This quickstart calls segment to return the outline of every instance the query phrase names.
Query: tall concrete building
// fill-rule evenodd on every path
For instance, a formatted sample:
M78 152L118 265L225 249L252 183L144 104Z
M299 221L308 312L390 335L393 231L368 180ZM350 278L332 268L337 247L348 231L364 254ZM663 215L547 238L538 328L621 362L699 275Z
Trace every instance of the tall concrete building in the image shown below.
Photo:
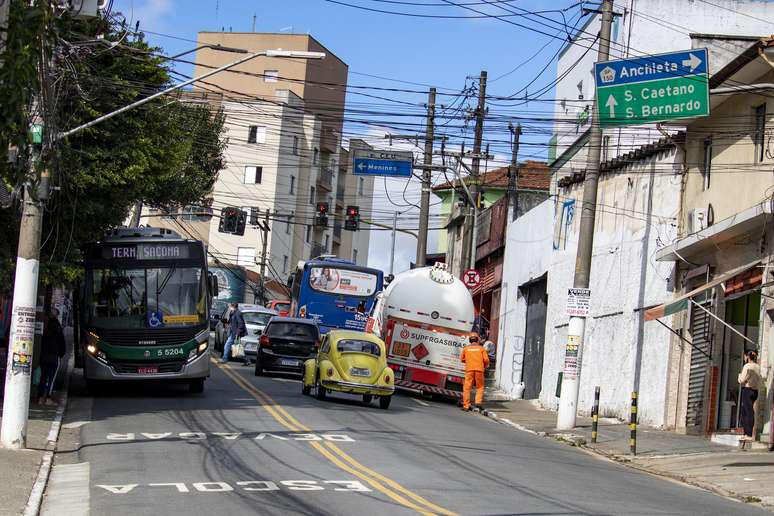
M201 216L197 223L199 236L206 237L212 260L218 264L237 265L254 272L260 272L263 231L261 227L268 217L269 232L266 247L266 278L284 283L298 261L330 253L365 265L368 252L367 230L352 238L343 231L345 205L358 205L363 213L371 212L373 182L367 180L358 185L357 178L348 179L348 153L341 147L348 69L344 62L309 35L261 33L204 32L198 35L198 44L208 46L197 51L194 72L197 76L237 59L240 54L213 49L218 45L252 52L275 49L324 52L326 57L321 60L259 57L196 83L195 90L222 94L221 106L224 112L227 142L225 165L212 191L212 216L206 232L201 230ZM243 236L218 232L221 209L234 206L248 212L248 224ZM314 224L317 204L321 202L329 203L329 224L325 227ZM194 224L193 217L182 217L172 222L176 226Z

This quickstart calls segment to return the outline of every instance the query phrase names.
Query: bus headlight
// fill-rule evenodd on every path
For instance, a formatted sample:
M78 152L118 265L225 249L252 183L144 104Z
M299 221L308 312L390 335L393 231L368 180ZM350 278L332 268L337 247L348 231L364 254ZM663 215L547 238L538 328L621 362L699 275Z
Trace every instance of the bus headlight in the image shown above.
M88 344L86 350L92 355L96 355L97 351L97 347L93 344Z
M198 347L198 351L199 353L203 353L207 348L208 346L208 342L206 341L201 343L200 343Z

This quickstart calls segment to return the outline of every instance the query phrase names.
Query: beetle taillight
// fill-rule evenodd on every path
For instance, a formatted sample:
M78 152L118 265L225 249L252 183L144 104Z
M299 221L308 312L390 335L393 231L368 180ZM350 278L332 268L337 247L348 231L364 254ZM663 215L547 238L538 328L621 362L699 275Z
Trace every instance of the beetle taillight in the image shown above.
M390 375L388 373L384 378L385 383L390 383L391 379Z
M261 335L260 340L260 347L264 348L268 348L271 347L269 336L264 334L265 335Z
M326 372L328 377L332 377L334 373L334 369L331 367L329 367Z

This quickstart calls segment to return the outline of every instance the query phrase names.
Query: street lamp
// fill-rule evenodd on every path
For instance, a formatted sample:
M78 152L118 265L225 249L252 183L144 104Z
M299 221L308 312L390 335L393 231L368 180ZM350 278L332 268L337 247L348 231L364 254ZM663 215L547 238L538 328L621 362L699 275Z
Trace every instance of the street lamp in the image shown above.
M159 97L233 67L261 56L283 58L308 59L321 59L325 58L326 54L322 52L299 51L291 50L275 49L273 50L263 50L249 54L244 57L203 74L173 86L107 114L69 130L58 134L55 139L59 140L81 131L124 112L135 108Z

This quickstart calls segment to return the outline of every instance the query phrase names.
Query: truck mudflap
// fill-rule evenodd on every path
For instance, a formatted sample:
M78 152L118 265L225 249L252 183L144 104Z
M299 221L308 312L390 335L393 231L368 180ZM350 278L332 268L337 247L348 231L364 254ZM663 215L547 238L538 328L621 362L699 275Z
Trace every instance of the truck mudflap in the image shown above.
M395 383L396 388L433 394L437 394L456 399L461 399L462 393L458 391L451 390L425 384L416 383L405 380L396 380Z

